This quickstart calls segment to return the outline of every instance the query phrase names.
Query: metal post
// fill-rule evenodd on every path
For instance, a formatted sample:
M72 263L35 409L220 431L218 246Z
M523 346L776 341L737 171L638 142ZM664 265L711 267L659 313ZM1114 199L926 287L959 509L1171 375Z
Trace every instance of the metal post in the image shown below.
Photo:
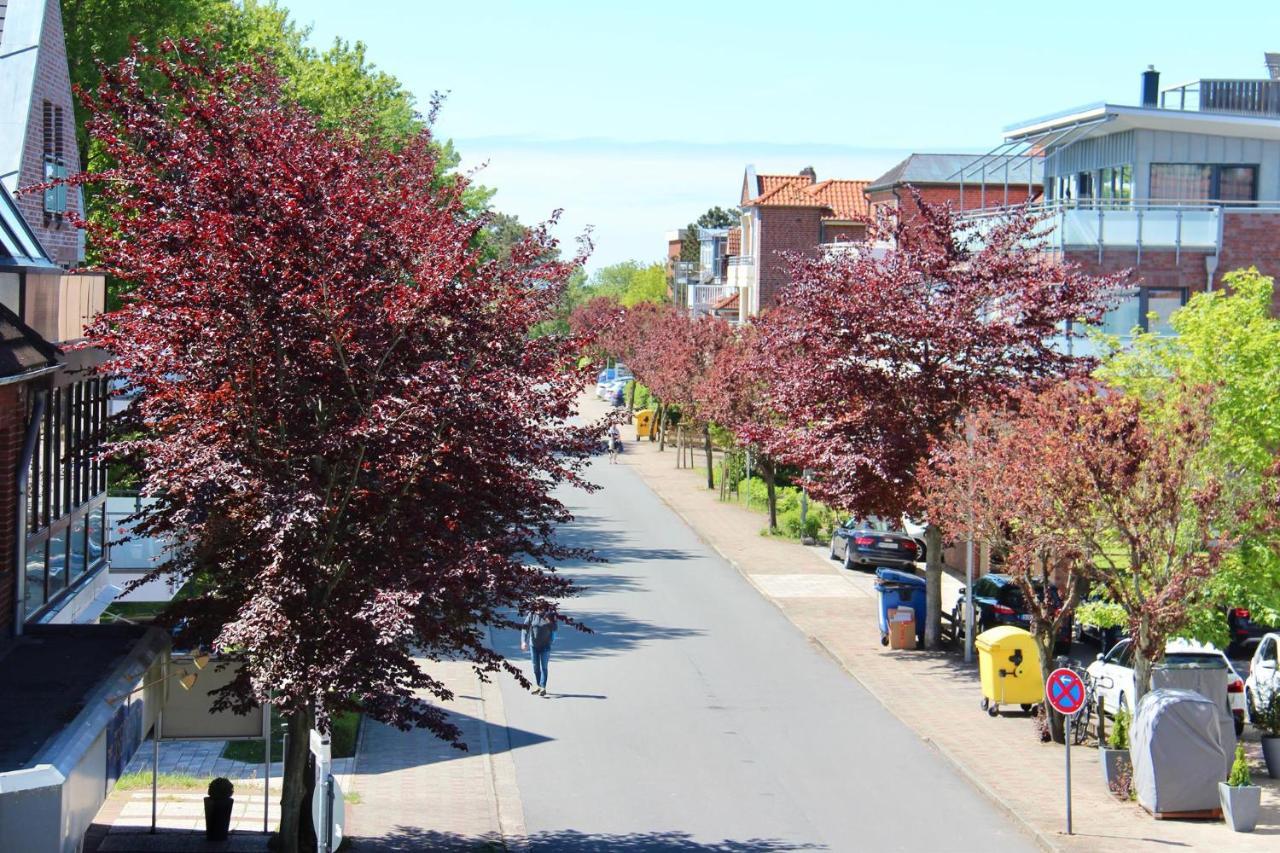
M325 853L333 853L333 816L334 790L333 777L331 773L327 773L325 780L325 822L324 827Z
M974 498L972 478L970 478L969 486L968 527L968 537L966 543L965 629L964 658L966 663L972 662L974 637L971 627L974 623L973 586L974 578L973 503ZM966 444L971 463L973 452L973 427L971 422L966 425Z
M157 717L153 732L153 748L151 822L150 834L156 833L157 827L158 774L158 764L160 756L160 742L162 735L163 695L161 700L162 706L157 712Z
M751 452L749 448L746 450L745 473L745 485L746 483L745 495L746 507L750 509L751 467Z
M1066 788L1066 834L1071 836L1072 832L1071 791L1071 771L1070 748L1072 739L1071 730L1071 723L1072 715L1064 715L1065 727L1065 760Z
M268 701L264 708L264 807L263 830L264 834L269 833L269 814L271 771L271 705Z

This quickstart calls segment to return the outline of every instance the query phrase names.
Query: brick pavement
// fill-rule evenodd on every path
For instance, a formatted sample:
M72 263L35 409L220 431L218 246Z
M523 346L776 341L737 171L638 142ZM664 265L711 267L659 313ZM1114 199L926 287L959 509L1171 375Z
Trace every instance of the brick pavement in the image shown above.
M454 700L443 704L468 747L467 753L456 749L424 730L401 731L379 723L368 723L362 731L350 788L355 800L348 808L348 829L355 853L425 850L517 849L523 846L524 826L500 693L495 683L483 684L467 662L434 662L419 660L419 664L455 694Z
M1280 788L1260 770L1254 780L1264 786L1262 818L1255 834L1234 834L1221 822L1155 821L1135 804L1118 802L1104 788L1096 750L1081 747L1072 750L1074 836L1064 835L1063 747L1039 743L1033 721L1020 714L990 718L980 710L976 665L966 665L956 653L892 652L880 646L872 575L845 571L827 559L825 548L809 548L759 535L765 523L762 514L719 501L694 471L676 468L674 452L658 453L656 443L628 441L622 459L711 546L723 555L808 636L924 740L935 747L984 792L1016 818L1047 849L1077 851L1166 850L1172 847L1221 850L1275 850L1280 827ZM1256 761L1259 757L1257 734L1250 728L1246 744ZM960 583L946 578L943 601L951 600ZM582 407L588 417L605 410L592 399Z

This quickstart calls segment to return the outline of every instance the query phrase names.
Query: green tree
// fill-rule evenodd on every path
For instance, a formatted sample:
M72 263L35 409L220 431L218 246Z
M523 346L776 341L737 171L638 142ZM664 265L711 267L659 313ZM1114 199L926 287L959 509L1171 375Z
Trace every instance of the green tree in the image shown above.
M716 206L709 209L686 227L681 246L680 260L684 261L697 262L700 257L700 246L698 236L698 228L727 228L738 224L740 214L736 207L729 210Z
M1224 482L1240 504L1254 500L1280 449L1280 322L1271 315L1273 280L1252 268L1226 274L1223 289L1196 294L1170 320L1177 337L1139 333L1129 348L1121 350L1117 344L1099 372L1105 380L1156 405L1156 417L1175 419L1181 401L1169 392L1170 387L1215 389L1209 408L1211 427L1203 464L1225 473ZM1204 605L1193 613L1190 635L1223 646L1228 638L1222 612L1224 607L1246 607L1262 622L1280 623L1280 560L1267 527L1255 512L1245 516L1234 532L1241 544L1221 562L1211 581Z
M620 300L625 307L631 307L642 302L663 303L668 302L668 285L664 267L660 264L655 263L638 269L630 276Z

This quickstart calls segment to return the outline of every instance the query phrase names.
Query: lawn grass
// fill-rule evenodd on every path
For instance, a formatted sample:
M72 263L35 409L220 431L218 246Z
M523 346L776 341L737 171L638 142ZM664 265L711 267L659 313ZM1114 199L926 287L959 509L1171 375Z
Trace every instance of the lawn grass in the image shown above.
M157 785L161 789L202 790L206 789L210 780L197 778L188 774L160 773L157 778ZM152 773L148 770L121 775L114 788L121 791L150 790L152 783Z
M353 757L360 721L360 714L353 712L343 712L333 717L331 737L331 754L334 759ZM223 758L252 763L262 763L264 759L262 740L229 741L221 754ZM272 716L272 761L283 761L283 720L277 715Z

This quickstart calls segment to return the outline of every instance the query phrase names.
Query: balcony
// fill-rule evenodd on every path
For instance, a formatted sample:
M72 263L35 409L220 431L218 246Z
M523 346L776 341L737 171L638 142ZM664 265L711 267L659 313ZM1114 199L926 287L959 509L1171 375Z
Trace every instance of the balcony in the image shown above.
M693 285L688 288L688 303L691 316L696 317L711 313L716 304L729 297L737 295L739 291L736 286L728 285Z
M1192 110L1209 113L1278 117L1280 113L1280 80L1252 79L1201 79L1165 88L1160 93L1160 108L1183 111Z
M1042 242L1052 249L1096 249L1100 255L1106 249L1122 249L1140 252L1147 249L1180 251L1185 250L1218 252L1224 208L1236 207L1248 211L1280 211L1280 206L1275 203L1213 201L1202 203L1167 201L1133 202L1125 201L1081 200L1053 202L1030 207L1032 214L1043 219L1038 230ZM968 212L959 218L973 226L973 236L980 241L985 233L997 224L1004 213L997 210Z

